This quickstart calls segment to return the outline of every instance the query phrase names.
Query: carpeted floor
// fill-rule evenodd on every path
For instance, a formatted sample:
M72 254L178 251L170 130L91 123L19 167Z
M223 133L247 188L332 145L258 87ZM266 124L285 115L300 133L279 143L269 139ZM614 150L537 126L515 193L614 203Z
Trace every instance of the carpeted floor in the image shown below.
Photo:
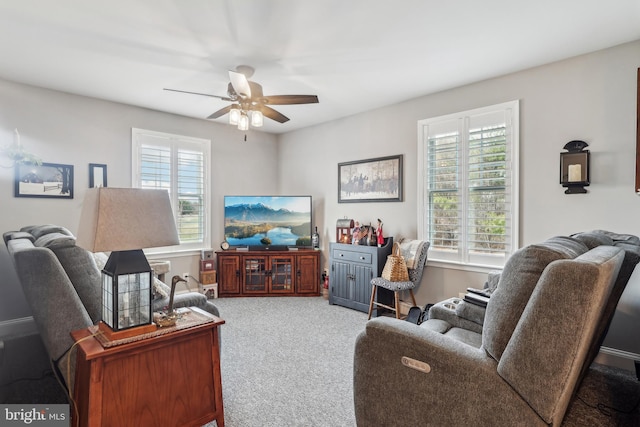
M64 404L68 403L65 391L55 377L50 363L40 336L35 334L5 340L0 361L0 403L29 404Z
M593 364L588 374L584 379L565 416L563 427L607 426L626 427L640 427L640 383L630 371L612 368L603 365Z
M269 297L265 298L230 298L214 300L226 322L221 328L221 363L226 427L355 426L352 392L352 367L355 338L364 327L368 316L364 313L332 305L320 297Z
M227 298L214 300L226 322L221 328L222 346L221 350L223 393L226 427L312 427L316 426L355 427L352 384L353 351L356 337L366 324L366 314L339 306L332 306L322 298L269 297L265 298ZM566 427L599 426L640 426L640 383L631 372L594 364L573 401L562 426ZM0 355L0 403L66 403L64 392L52 375L41 341L36 335L6 341ZM215 427L214 421L205 427Z

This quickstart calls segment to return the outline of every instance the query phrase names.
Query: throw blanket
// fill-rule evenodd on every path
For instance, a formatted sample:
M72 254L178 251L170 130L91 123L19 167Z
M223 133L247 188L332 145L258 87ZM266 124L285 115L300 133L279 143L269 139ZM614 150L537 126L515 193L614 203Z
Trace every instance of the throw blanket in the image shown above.
M405 260L408 269L413 269L419 266L416 265L419 255L421 253L423 246L425 242L421 240L410 240L400 244L400 250L401 254Z

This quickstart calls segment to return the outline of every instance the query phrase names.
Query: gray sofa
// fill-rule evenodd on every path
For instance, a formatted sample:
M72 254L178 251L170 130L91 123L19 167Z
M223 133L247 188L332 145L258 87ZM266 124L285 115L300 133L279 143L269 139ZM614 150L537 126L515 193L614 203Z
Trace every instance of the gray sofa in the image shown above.
M66 228L54 225L27 226L18 231L4 232L3 238L14 263L24 294L29 304L37 327L50 358L58 369L69 391L73 386L73 371L75 356L75 346L69 332L97 324L101 319L101 274L98 265L106 260L106 254L93 254L75 245L75 236ZM197 306L217 316L219 315L218 309L202 294L195 292L176 294L174 301L174 307ZM168 305L169 286L156 280L153 289L153 310L158 311Z
M389 318L377 318L369 321L356 342L354 360L354 400L357 423L361 426L378 425L475 425L480 426L509 425L561 425L570 402L588 367L595 356L621 293L640 257L637 237L617 245L606 233L587 233L582 236L560 236L518 250L507 262L481 319L469 319L455 315L456 307L451 307L448 318L434 316L420 325Z

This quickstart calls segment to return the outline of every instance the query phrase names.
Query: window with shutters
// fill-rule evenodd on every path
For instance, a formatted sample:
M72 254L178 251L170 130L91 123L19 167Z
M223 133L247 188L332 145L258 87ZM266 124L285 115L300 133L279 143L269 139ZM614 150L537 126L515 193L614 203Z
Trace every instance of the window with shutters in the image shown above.
M419 216L418 225L420 238L431 242L429 260L441 261L463 265L500 267L517 247L518 229L518 188L519 106L518 101L506 103L445 116L418 121L419 135L418 147L419 159Z
M132 133L132 186L138 188L166 189L169 193L175 216L181 250L210 248L209 215L208 206L210 202L209 187L209 140L133 128Z

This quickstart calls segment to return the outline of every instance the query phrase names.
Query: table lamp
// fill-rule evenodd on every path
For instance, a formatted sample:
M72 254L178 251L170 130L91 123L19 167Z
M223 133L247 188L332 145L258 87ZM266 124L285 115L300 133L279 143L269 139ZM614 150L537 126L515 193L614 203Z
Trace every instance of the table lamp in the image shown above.
M167 190L99 187L89 189L86 194L82 209L77 237L77 245L93 252L111 252L102 272L102 321L115 332L142 326L152 326L152 270L142 249L147 248L169 246L179 244L179 238L169 196Z

